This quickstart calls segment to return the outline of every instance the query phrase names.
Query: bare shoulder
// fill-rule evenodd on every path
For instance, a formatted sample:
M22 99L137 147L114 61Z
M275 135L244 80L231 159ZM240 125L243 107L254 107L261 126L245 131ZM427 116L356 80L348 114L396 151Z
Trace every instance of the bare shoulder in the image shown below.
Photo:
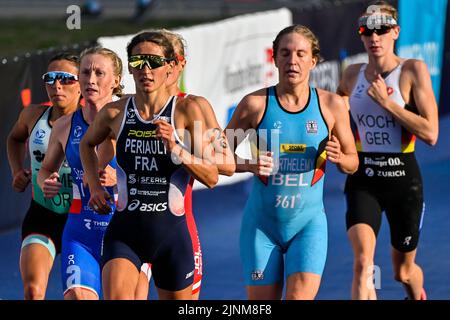
M265 109L266 105L267 95L267 88L263 88L248 94L244 96L237 106L230 121L227 126L227 128L240 128L245 130L249 128L256 128L260 122L264 114Z
M267 96L267 88L263 88L246 95L241 101L242 102L249 108L249 111L259 111L265 107Z
M327 109L331 110L344 108L344 110L346 110L346 106L344 101L342 97L339 95L335 93L328 91L320 89L317 89L318 94L320 103L322 107L324 107Z
M317 89L319 98L320 107L323 116L329 128L333 130L336 126L336 125L341 123L348 115L348 109L343 97L337 94L321 89Z
M356 63L358 64L353 64L348 66L343 72L343 77L351 79L351 78L355 78L359 73L361 69L361 67L365 64L361 63Z
M192 95L188 95L181 99L177 99L176 106L176 112L177 112L196 118L201 115L203 114L202 111L202 106L209 105L209 103L204 97L200 96Z
M257 90L250 93L245 96L242 100L248 101L247 102L251 105L258 104L261 102L266 103L267 93L267 88L263 88L258 90Z
M339 86L337 90L337 91L340 95L344 95L349 96L356 82L359 73L363 64L361 63L357 63L359 64L353 64L348 66L343 72Z
M180 100L185 100L189 102L187 103L194 101L202 108L205 109L212 109L211 103L208 100L208 99L202 96L195 95L191 94L187 95L183 98L177 98Z
M115 101L108 103L100 110L99 114L101 118L104 118L109 120L113 120L119 116L123 111L128 103L129 99L128 98L124 98L117 101Z
M212 112L213 114L213 109L210 103L205 97L201 96L191 95L191 94L185 97L188 99L193 99L200 107L204 113L204 114L210 116Z
M20 116L20 120L27 124L28 125L34 126L34 125L39 118L49 107L49 106L34 104L36 105L30 105L22 110Z
M220 128L213 106L211 104L205 97L192 95L192 96L198 104L199 105L205 121L207 128ZM188 96L191 97L191 95Z
M403 62L402 73L407 73L411 75L415 78L417 78L429 75L428 67L427 67L426 63L421 60L415 59L408 59Z

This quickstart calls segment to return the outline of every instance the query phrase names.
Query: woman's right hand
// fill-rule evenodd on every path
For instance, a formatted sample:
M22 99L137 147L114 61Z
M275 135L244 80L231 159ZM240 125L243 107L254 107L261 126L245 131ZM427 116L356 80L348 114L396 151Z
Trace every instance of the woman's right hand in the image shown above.
M14 174L12 183L13 189L17 192L24 192L26 188L31 181L31 171L28 169L22 169L20 170Z

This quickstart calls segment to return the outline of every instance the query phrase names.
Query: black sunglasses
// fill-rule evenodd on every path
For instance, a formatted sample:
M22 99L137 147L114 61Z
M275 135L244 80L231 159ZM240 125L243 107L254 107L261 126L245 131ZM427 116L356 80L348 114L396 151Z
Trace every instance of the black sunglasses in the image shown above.
M367 26L363 25L359 27L358 32L359 35L368 36L372 36L373 33L376 33L378 35L383 35L389 32L392 28L392 26L382 26L371 28L370 28Z
M173 59L169 59L161 56L155 55L142 54L138 55L134 55L129 57L128 61L130 66L139 70L143 69L146 64L150 69L156 69L163 66L167 62L169 62Z
M78 81L78 76L71 73L66 72L62 71L52 71L44 74L43 74L42 78L46 84L51 85L52 85L57 81L55 80L59 80L62 85L68 85L73 84Z

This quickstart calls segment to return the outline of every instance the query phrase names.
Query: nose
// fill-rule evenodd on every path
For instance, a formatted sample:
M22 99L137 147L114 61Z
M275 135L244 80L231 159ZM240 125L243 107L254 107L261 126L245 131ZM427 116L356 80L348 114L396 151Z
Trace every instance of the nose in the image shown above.
M88 79L88 83L93 84L97 81L96 80L95 72L91 71L89 74Z
M296 57L296 53L294 52L292 52L292 54L291 52L287 58L287 62L291 64L294 64L295 62Z
M144 72L152 70L152 68L151 68L149 63L147 62L145 62L141 70L142 71Z
M56 79L52 85L50 85L50 87L57 90L61 90L62 88L61 80L57 79Z
M371 41L373 39L374 40L378 40L380 36L375 32L374 31L370 37Z

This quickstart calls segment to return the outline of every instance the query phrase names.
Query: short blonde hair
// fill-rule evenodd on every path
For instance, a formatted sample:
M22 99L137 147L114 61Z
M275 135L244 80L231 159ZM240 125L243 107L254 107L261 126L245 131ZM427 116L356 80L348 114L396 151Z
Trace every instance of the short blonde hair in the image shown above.
M173 47L176 57L176 63L177 63L185 59L185 54L186 42L184 38L181 35L166 29L161 29L160 32L169 40Z

